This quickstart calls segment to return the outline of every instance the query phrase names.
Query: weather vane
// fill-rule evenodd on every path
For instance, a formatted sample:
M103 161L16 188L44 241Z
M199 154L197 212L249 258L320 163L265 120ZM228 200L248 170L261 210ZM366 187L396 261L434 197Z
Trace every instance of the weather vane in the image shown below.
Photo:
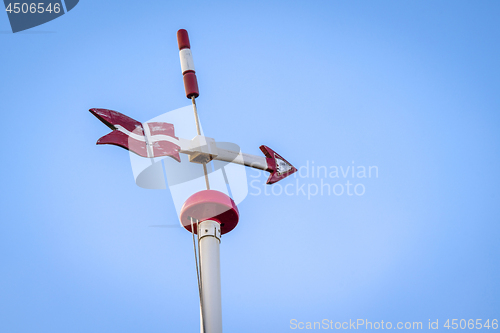
M195 118L197 134L192 140L175 136L174 124L163 122L154 122L142 123L118 112L106 109L95 108L88 110L112 130L112 132L100 138L96 144L109 144L119 146L145 158L153 158L169 156L181 163L180 154L186 154L191 162L203 165L206 189L193 194L184 203L179 216L181 224L185 229L192 233L195 256L200 301L201 333L222 333L221 287L220 276L220 236L235 228L239 219L239 213L235 203L231 197L222 192L210 189L209 174L206 165L214 160L237 164L269 172L268 184L272 184L298 171L287 160L265 145L259 146L264 156L255 156L228 149L211 138L202 135L197 110L196 99L199 95L196 74L187 31L182 29L177 32L177 39L186 97L191 99ZM195 233L198 239L198 245L196 248Z

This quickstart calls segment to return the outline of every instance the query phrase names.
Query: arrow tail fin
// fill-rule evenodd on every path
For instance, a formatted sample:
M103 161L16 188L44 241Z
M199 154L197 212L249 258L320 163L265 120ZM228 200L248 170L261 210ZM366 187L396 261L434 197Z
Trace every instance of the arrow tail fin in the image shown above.
M138 121L113 110L94 108L89 110L96 117L112 130L112 132L100 138L97 142L98 145L105 144L109 144L118 146L128 150L142 157L154 157L169 156L180 162L180 158L179 153L180 147L171 141L172 139L179 140L175 135L173 124L156 122L143 124ZM169 139L170 141L165 139L165 135ZM146 130L143 126L147 126Z

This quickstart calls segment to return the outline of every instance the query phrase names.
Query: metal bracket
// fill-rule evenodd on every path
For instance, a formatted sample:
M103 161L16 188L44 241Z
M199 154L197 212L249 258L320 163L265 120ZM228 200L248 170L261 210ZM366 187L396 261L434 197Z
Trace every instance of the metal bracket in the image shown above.
M189 161L192 162L202 164L209 162L218 156L218 153L216 144L215 139L199 135L190 141L189 148L190 152L189 157Z
M221 234L220 223L210 220L206 220L199 223L198 224L198 239L200 240L204 237L209 237L207 236L215 237L219 242L220 243L221 238Z

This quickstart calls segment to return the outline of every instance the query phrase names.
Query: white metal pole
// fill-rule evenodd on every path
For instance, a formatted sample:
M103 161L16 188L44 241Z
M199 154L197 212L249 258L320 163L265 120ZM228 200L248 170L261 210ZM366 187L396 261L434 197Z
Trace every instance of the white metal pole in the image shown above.
M202 292L202 310L204 327L205 331L201 333L222 333L221 289L220 268L220 240L221 236L220 223L211 220L207 220L199 223L198 228L198 232L200 259L200 264Z

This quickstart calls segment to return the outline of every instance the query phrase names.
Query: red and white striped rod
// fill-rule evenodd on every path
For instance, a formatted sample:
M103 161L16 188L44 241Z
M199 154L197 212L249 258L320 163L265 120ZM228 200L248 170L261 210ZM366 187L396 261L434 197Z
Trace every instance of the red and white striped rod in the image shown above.
M195 70L192 54L190 48L190 43L188 34L185 29L180 29L177 33L177 40L178 42L181 67L186 95L187 98L192 99L192 97L198 98L199 94L198 85Z
M195 99L199 96L199 93L197 81L194 64L190 47L189 35L185 29L181 29L177 31L177 37L181 67L186 95L186 97L192 100L193 107L198 135L201 135L201 131L199 121ZM210 190L208 174L206 163L203 163L204 172L207 190Z

